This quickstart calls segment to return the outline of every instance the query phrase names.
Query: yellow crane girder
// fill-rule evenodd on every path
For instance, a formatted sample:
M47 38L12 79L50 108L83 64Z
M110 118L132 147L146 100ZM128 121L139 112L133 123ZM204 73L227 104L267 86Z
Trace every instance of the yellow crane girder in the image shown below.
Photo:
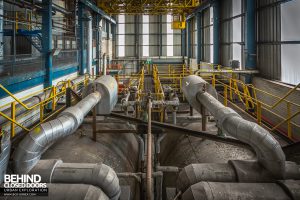
M202 0L113 0L115 1L107 0L98 0L97 3L98 7L99 7L109 14L125 14L129 15L142 14L156 15L161 14L179 14L188 13L201 4Z

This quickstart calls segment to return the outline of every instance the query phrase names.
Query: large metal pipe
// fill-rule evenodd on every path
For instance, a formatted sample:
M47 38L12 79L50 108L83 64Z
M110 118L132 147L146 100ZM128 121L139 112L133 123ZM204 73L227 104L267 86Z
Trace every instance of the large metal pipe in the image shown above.
M199 111L201 104L214 116L217 122L217 126L224 132L244 142L249 144L255 151L259 162L277 178L280 179L285 177L285 156L278 141L266 130L257 124L243 119L240 115L236 113L233 109L226 107L221 103L214 97L205 90L206 86L209 84L201 78L194 75L183 78L182 89L185 96L189 102L193 107Z
M6 173L7 168L10 155L11 143L10 138L10 134L4 132L2 136L0 136L1 141L0 148L1 146L0 152L1 150L0 159L0 184L4 183L3 182L4 176Z
M276 178L267 170L256 161L231 160L227 163L208 163L192 164L185 167L180 173L177 180L177 189L183 192L187 189L192 185L202 181L217 182L232 182L255 183L267 182L269 183L276 182ZM300 180L300 172L299 167L296 163L290 162L286 162L286 179L293 179Z
M92 83L89 84L83 92L83 96L85 96L91 93L95 90L101 93L102 97L101 101L97 104L97 114L100 115L109 115L115 106L118 100L118 84L116 80L112 76L108 75L104 75L97 79Z
M29 133L20 143L14 153L13 156L14 171L17 173L22 174L28 173L38 162L42 154L54 143L60 139L71 134L75 132L82 123L84 118L91 109L100 101L101 97L100 92L94 92L86 97L73 107L68 108L60 114L57 118L53 120L42 124Z
M47 184L48 192L49 190L48 197L42 196L30 196L30 200L46 200L44 199L53 200L64 200L68 199L75 200L109 200L109 199L102 190L96 187L91 185L81 184ZM6 198L4 197L5 200L18 200L21 198L19 197L12 197L10 196ZM28 199L25 196L24 199Z
M201 199L210 200L225 200L232 199L247 200L251 199L260 200L294 200L286 192L281 186L275 183L230 183L208 182L200 182L190 187L187 191L183 193L182 198L184 200L197 200ZM299 186L297 189L300 190Z
M119 184L119 180L114 170L108 166L104 164L98 164L76 163L64 163L60 160L40 160L34 168L30 172L30 174L40 174L42 179L41 182L48 183L55 183L86 184L95 186L99 188L112 200L118 200L121 192Z

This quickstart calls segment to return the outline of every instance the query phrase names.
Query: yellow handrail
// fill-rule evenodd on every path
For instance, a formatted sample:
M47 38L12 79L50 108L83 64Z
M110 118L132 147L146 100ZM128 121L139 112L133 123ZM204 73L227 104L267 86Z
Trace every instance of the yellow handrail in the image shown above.
M35 127L39 125L41 123L45 121L43 114L44 106L50 103L52 103L52 109L55 113L59 112L62 108L56 109L57 99L66 94L66 87L70 87L74 88L83 82L80 82L72 86L71 87L71 82L72 81L68 80L67 81L63 81L59 82L56 86L48 87L50 88L43 89L41 93L49 91L51 89L49 93L49 97L47 97L42 101L30 107L28 106L22 101L13 94L2 85L0 83L0 88L10 97L14 100L14 101L10 103L11 105L11 117L7 116L7 115L0 111L0 115L6 119L7 119L11 126L11 137L12 139L15 135L15 125L19 126L19 127L28 132L32 130L33 128L30 129L17 122L16 115L16 103L17 103L23 107L24 107L26 111L31 111L37 108L37 106L40 110L40 121ZM26 99L37 94L37 92L33 93L33 95L27 95ZM62 84L61 91L57 90ZM7 104L4 106L8 105L10 104Z

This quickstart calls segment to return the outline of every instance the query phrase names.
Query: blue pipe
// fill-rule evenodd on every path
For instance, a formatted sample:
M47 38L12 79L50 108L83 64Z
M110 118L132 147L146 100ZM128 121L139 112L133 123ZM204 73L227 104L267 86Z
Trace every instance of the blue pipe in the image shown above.
M182 36L181 34L182 38L182 44L181 47L182 45L181 49L182 47L181 52L182 56L185 57L186 55L186 36L187 30L185 29L182 30Z
M80 75L84 75L84 73L86 66L85 48L84 41L84 15L83 17L84 10L84 6L83 4L79 2L78 15L79 25L79 29L80 51L80 68L79 73Z
M250 70L252 69L256 69L256 37L255 14L255 0L247 0L246 17L246 53L247 51L246 58L246 63L245 67Z
M191 41L191 32L192 34L191 25L191 20L188 20L187 23L187 57L190 58L191 58L192 54Z
M217 0L213 3L213 43L213 63L216 64L220 64L220 2L221 1Z
M107 40L111 39L110 38L110 25L109 21L106 20L106 28L107 36Z
M42 22L42 41L43 53L45 57L45 64L46 74L44 84L45 88L52 86L53 79L52 52L52 0L43 0L42 3L43 3Z
M202 36L201 21L201 17L202 13L200 12L199 11L196 15L197 31L197 64L200 64L202 57Z
M100 51L100 29L99 24L101 19L100 15L97 15L96 18L96 52L97 56L95 57L97 57L96 70L96 75L100 75L100 56L101 58Z

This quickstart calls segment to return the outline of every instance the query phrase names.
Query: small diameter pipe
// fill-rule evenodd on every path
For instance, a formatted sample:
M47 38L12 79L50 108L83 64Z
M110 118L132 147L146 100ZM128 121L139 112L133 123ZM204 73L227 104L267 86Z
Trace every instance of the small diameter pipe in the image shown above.
M146 189L147 191L147 200L152 200L152 142L151 125L151 113L152 103L150 98L149 97L148 104L148 125L147 142L147 174L146 172L147 185L146 183L147 187Z

